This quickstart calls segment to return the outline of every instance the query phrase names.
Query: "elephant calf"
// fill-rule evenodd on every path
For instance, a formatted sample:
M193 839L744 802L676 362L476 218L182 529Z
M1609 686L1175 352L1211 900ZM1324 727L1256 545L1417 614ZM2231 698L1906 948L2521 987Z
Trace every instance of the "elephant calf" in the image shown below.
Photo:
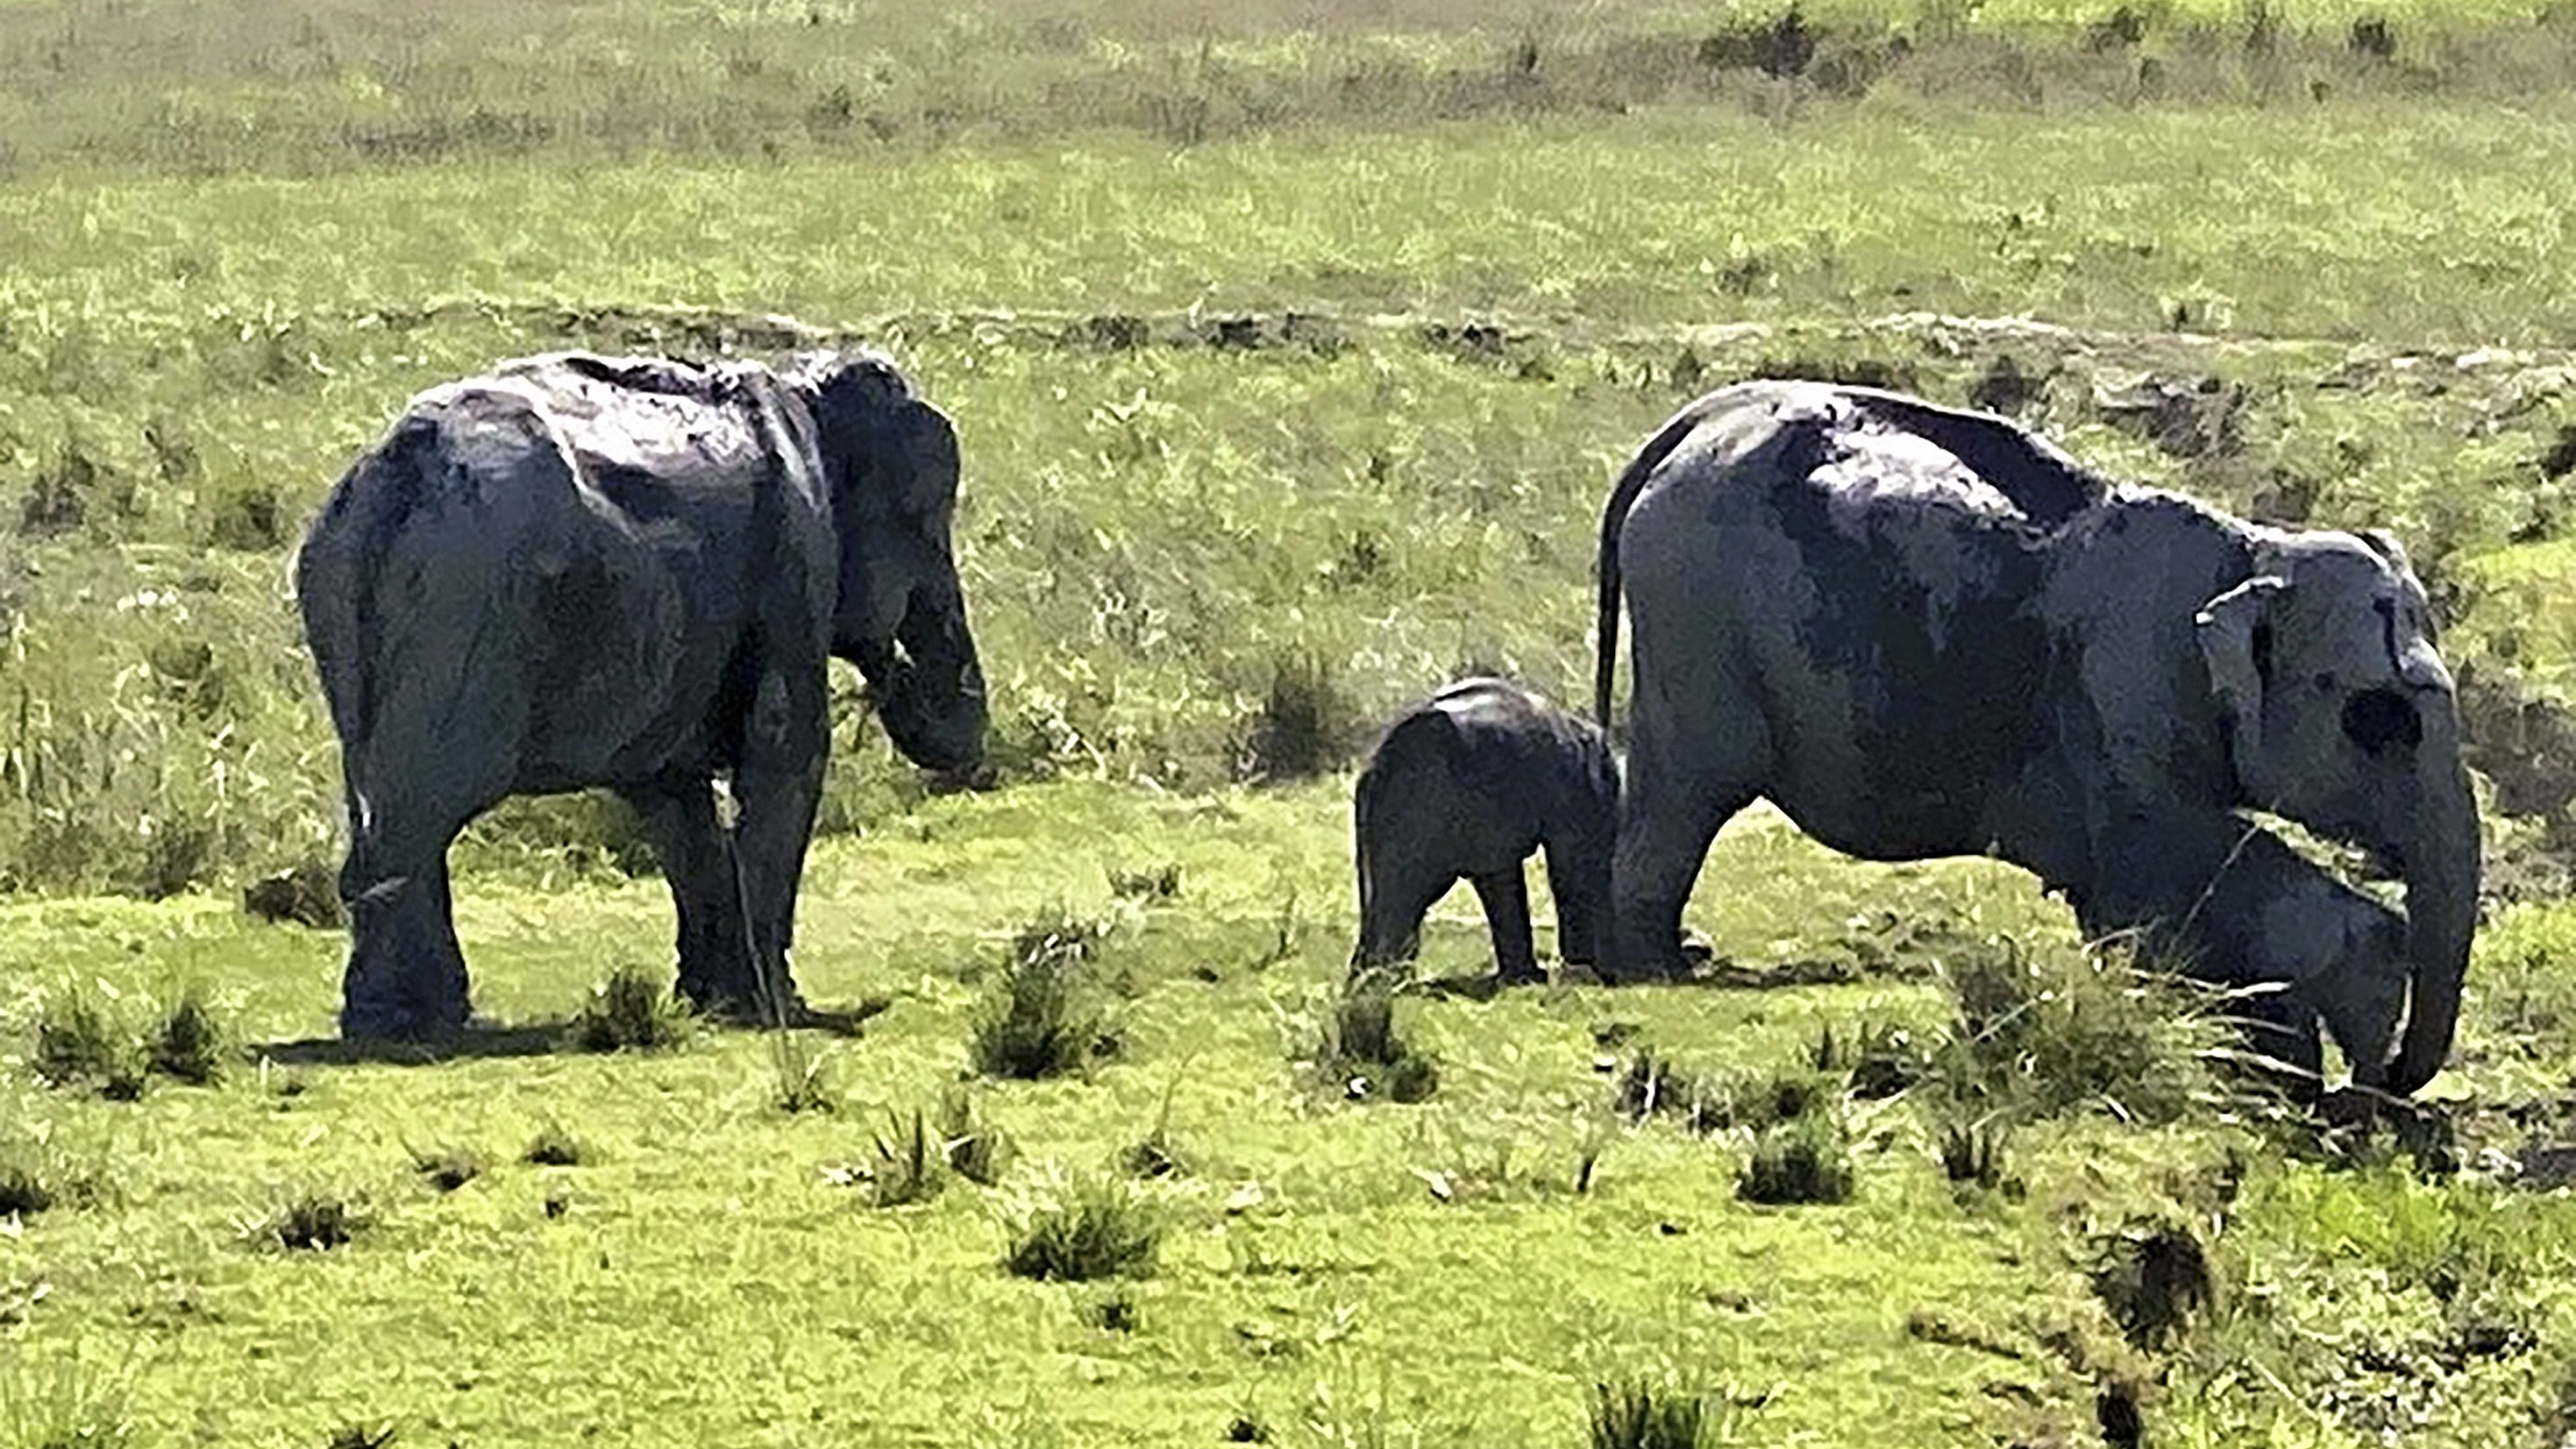
M1522 862L1542 847L1559 919L1559 955L1572 964L1597 960L1599 932L1606 923L1617 810L1618 770L1604 735L1589 723L1504 680L1477 676L1452 683L1395 721L1382 738L1355 786L1354 819L1361 925L1355 967L1409 959L1417 949L1420 925L1430 907L1462 877L1473 883L1488 919L1500 979L1508 983L1538 980Z

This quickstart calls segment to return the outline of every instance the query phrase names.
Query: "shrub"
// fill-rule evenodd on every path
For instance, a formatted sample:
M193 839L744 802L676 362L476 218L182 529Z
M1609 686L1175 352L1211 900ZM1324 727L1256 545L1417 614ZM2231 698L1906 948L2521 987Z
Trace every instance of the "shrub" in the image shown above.
M978 1016L970 1049L975 1065L987 1075L1034 1081L1080 1070L1096 1056L1102 1037L1102 1018L1090 1004L1083 968L1107 932L1105 924L1058 914L1019 931L1002 976Z
M1615 1385L1595 1384L1590 1420L1590 1441L1594 1449L1697 1449L1711 1441L1711 1426L1703 1397L1676 1392L1637 1378Z
M1812 1112L1775 1122L1761 1130L1738 1182L1738 1196L1745 1201L1766 1204L1834 1204L1849 1201L1855 1181L1845 1131L1838 1118L1828 1113Z
M155 1071L188 1084L205 1085L214 1082L221 1074L228 1051L228 1033L217 1020L199 988L188 987L161 1011L149 1050L150 1066Z
M1039 1280L1087 1281L1106 1277L1149 1274L1164 1229L1153 1209L1112 1179L1078 1187L1067 1201L1040 1208L1016 1226L1004 1264L1013 1275Z
M621 966L593 987L573 1026L573 1040L582 1051L659 1050L675 1046L686 1039L689 1027L688 1010L657 977L636 966Z

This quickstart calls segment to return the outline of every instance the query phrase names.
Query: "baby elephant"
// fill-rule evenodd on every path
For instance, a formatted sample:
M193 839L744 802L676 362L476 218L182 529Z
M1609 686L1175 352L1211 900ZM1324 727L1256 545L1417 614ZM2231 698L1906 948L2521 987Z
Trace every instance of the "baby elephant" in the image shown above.
M1476 676L1452 683L1391 724L1355 786L1354 819L1361 922L1355 969L1412 958L1426 912L1461 876L1475 884L1492 934L1499 978L1506 983L1538 981L1522 862L1542 846L1558 915L1560 956L1570 964L1594 964L1607 921L1619 769L1598 727L1505 680Z

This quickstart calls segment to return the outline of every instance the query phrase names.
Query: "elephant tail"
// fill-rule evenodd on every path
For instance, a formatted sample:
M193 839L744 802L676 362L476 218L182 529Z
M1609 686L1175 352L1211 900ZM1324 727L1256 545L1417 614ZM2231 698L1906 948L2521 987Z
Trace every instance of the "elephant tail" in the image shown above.
M1611 708L1615 684L1622 591L1619 551L1621 534L1629 513L1650 476L1693 433L1722 401L1730 400L1727 389L1701 396L1674 415L1644 444L1615 483L1603 513L1597 558L1598 617L1594 687L1594 719L1607 736L1611 729Z
M439 430L436 420L416 410L405 414L382 439L355 462L336 483L298 548L293 575L296 601L335 731L345 746L361 745L374 731L374 660L379 646L380 623L375 595L381 564L395 537L437 486Z

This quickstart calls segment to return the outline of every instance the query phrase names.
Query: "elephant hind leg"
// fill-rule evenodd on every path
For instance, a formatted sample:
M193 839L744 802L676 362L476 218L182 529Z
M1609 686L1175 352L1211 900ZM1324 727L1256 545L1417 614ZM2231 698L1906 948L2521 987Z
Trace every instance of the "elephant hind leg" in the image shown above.
M1507 870L1483 873L1470 877L1484 910L1495 952L1497 978L1504 983L1526 983L1542 979L1534 951L1526 878L1518 862Z
M702 1007L727 999L754 1000L756 980L731 861L719 833L711 780L693 775L620 788L618 793L636 809L657 852L674 901L678 989L683 996Z
M1688 971L1681 950L1681 917L1715 836L1725 822L1757 799L1764 751L1758 738L1730 749L1676 741L1660 721L1640 721L1622 804L1612 867L1612 920L1605 976L1614 980L1678 978Z
M353 824L351 844L340 875L340 891L350 920L350 949L344 972L340 1028L347 1038L405 1039L431 1036L463 1026L471 1012L468 974L455 931L447 852L459 829L489 803L396 797L374 797L364 824Z

